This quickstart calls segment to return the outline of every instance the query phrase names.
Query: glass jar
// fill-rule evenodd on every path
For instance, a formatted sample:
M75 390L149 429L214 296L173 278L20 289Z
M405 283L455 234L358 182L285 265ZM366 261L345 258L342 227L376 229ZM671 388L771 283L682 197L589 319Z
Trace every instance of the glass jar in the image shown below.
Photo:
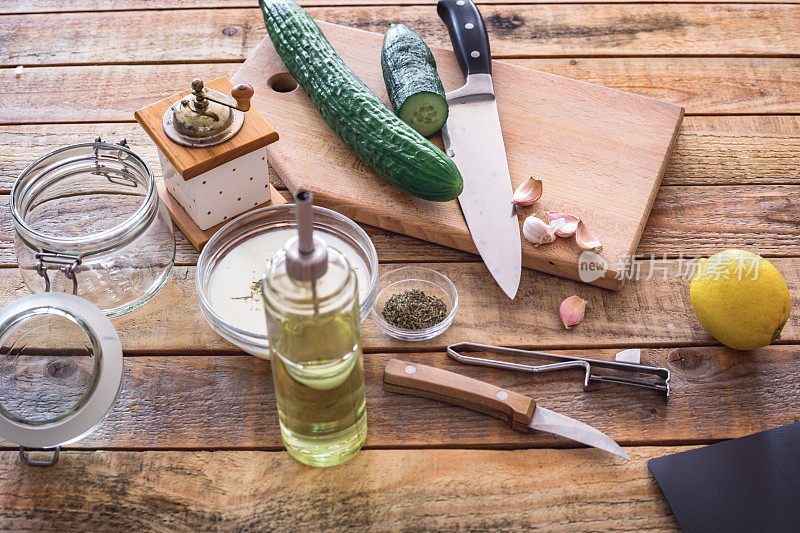
M282 438L287 451L300 462L314 466L332 466L342 463L354 455L365 441L367 431L357 276L346 258L333 248L327 247L328 263L326 272L313 282L299 281L288 274L286 250L278 251L271 261L262 284L262 292L270 342L270 353ZM317 246L324 245L318 237Z
M53 291L77 294L96 305L108 316L119 316L139 307L155 295L165 282L174 263L175 247L172 224L167 211L157 194L153 175L148 165L123 142L119 144L104 143L98 142L74 145L57 150L38 159L22 172L11 190L10 205L16 234L15 243L18 265L26 286L34 293Z

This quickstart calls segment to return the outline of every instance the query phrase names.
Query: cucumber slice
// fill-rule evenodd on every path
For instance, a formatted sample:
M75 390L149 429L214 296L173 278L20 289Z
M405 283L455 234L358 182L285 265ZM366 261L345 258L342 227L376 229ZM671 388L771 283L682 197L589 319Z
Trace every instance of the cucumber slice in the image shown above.
M445 98L444 88L437 73L435 60L430 50L421 38L410 28L402 24L393 24L385 35L381 55L382 69L388 96L397 115L419 133L426 137L434 134L444 126L448 115L448 105Z
M445 99L442 95L431 92L423 91L410 95L403 103L398 114L401 119L422 135L426 137L430 136L441 130L448 116L448 105Z

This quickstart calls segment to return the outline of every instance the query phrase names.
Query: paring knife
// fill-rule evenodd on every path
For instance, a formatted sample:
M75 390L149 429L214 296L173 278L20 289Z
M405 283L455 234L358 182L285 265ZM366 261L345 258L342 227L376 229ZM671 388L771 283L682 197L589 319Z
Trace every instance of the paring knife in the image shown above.
M537 405L536 401L523 395L459 374L421 364L392 359L387 363L384 373L384 390L424 397L453 404L490 415L509 423L513 429L526 432L532 429L557 435L603 450L629 460L629 456L613 439L588 425Z
M450 114L442 132L446 152L453 159L464 180L464 188L459 201L475 245L491 274L509 298L513 299L517 292L521 274L521 242L518 218L511 201L513 193L492 81L490 51L488 37L480 12L471 0L438 0L437 12L447 26L457 60L466 80L465 86L446 94Z

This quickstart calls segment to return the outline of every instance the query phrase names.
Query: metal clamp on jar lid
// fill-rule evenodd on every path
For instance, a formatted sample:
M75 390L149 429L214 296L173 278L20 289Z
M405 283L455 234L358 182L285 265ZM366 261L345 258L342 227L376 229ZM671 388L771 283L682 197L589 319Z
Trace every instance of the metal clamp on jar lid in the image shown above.
M57 462L61 446L74 442L91 432L101 423L115 403L120 391L123 377L123 360L121 343L113 326L100 309L80 297L62 293L44 293L28 296L10 304L0 311L0 437L20 446L20 457L25 463L36 466L51 466ZM54 452L49 460L34 460L28 455L31 448L44 449Z
M176 102L166 112L163 117L163 130L170 139L180 145L192 147L205 147L221 144L236 135L243 126L246 111L250 110L250 100L255 90L247 84L236 85L231 91L231 97L206 87L201 79L193 79L191 86L191 93Z

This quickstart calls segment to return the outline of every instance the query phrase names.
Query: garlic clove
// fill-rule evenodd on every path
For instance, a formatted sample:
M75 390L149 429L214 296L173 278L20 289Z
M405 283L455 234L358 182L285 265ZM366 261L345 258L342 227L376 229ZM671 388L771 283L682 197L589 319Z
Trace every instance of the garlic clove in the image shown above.
M541 198L543 191L542 181L536 177L531 177L520 185L515 191L512 198L512 204L526 206L531 205Z
M575 236L576 236L576 242L581 250L586 251L592 251L596 253L602 253L603 247L600 242L588 228L584 222L580 220L577 225Z
M565 222L555 233L557 237L569 237L575 234L580 219L573 215L567 213L547 211L548 222L552 223L556 220L564 218Z
M584 318L587 301L574 294L561 302L559 309L559 315L566 329L570 329L571 327L580 323Z
M553 242L555 239L555 229L533 214L525 219L522 232L524 237L529 241L536 246Z
M558 219L551 220L548 226L552 232L556 235L560 229L568 222L563 218L556 218Z

